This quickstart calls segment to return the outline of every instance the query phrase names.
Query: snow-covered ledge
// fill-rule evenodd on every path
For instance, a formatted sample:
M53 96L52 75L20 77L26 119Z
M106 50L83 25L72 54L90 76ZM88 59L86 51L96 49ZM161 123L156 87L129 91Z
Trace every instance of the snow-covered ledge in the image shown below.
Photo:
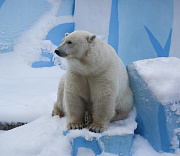
M110 124L108 129L102 133L95 133L91 132L86 128L85 128L81 130L76 130L64 131L64 135L68 137L71 143L73 151L72 150L72 155L75 156L80 154L81 152L89 150L92 154L93 155L99 155L103 153L108 153L120 155L125 156L130 156L131 147L133 139L134 134L134 130L137 128L137 124L135 121L136 116L136 112L135 107L129 114L128 118L124 120L116 121Z
M90 155L107 155L110 153L116 155L130 156L131 147L134 134L134 130L137 128L137 123L135 122L136 112L135 107L130 113L127 119L111 123L109 126L108 130L101 133L95 133L91 132L86 128L79 130L67 130L67 117L60 118L57 116L45 115L25 125L5 132L1 134L1 142L0 147L1 155L61 155L65 156L74 155L87 155L87 153Z
M180 147L180 86L180 59L174 58L168 57L170 58L161 58L151 59L134 62L127 66L128 71L130 80L131 87L134 93L135 106L137 110L137 119L138 125L137 132L147 139L151 144L157 151L174 152L174 150Z

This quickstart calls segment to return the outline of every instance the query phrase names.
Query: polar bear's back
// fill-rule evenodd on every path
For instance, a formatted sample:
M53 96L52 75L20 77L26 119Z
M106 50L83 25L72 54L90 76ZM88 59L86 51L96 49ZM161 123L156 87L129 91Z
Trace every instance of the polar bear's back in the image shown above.
M125 88L129 86L129 81L127 72L126 68L124 64L120 58L117 54L113 47L105 43L98 39L98 41L101 46L102 53L104 53L105 57L102 59L109 61L109 63L110 61L109 66L112 66L112 69L110 70L113 70L115 74L119 79L119 83L122 84L122 81L125 86L123 87Z

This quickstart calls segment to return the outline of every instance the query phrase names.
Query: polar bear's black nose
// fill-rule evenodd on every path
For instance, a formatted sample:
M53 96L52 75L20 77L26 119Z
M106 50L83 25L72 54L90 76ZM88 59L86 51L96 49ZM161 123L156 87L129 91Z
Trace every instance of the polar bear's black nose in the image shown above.
M63 57L67 56L67 54L62 50L55 50L55 52L58 56Z
M55 50L55 53L59 56L60 55L60 51L59 50Z

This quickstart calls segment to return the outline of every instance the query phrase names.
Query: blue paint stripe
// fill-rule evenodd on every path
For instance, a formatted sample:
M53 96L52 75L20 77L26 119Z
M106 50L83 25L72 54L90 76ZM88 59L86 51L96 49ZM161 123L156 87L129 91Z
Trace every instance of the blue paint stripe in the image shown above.
M118 14L118 0L112 0L111 13L110 21L109 30L108 44L109 44L115 49L116 53L118 53L118 49L119 37L119 29Z
M158 57L168 57L169 55L170 47L171 43L172 29L170 29L169 35L164 48L162 48L161 44L159 42L149 29L145 26L144 26L146 31L148 34L150 40L154 49L156 52Z
M46 57L50 59L50 61L42 61L34 62L32 65L33 68L37 68L50 67L54 66L53 57L53 55L47 52L43 52L43 50L41 56Z
M72 1L74 1L73 5L72 16L74 16L75 8L75 0Z
M172 152L169 150L171 146L169 136L170 132L169 134L167 131L166 123L167 119L165 112L164 107L165 106L159 105L158 116L159 128L159 132L161 140L161 147L163 151L168 152Z
M32 68L37 68L50 67L54 66L54 63L52 61L48 62L42 61L38 61L40 62L35 62L32 64Z
M1 7L5 1L6 0L0 0L0 9Z
M53 44L59 46L57 45L61 45L59 44L63 42L62 41L63 37L64 39L65 33L70 33L74 31L74 23L64 23L66 24L61 24L57 26L50 30L46 38L46 40L50 40Z
M169 34L169 35L164 48L165 53L165 57L166 55L168 58L169 55L171 43L172 29L172 27Z
M151 32L146 26L144 26L146 31L147 31L148 35L153 47L155 50L157 54L157 55L164 52L163 51L163 50L159 42Z
M74 7L75 3L74 5L75 1L76 0L62 0L61 3L61 4L58 11L57 17L64 16L68 16L72 15L73 17L74 13Z
M102 152L101 148L97 139L94 138L92 141L89 141L82 137L79 137L75 138L72 144L73 151L72 155L75 156L77 156L78 152L78 148L81 147L87 148L92 150L93 151L95 155L100 155Z

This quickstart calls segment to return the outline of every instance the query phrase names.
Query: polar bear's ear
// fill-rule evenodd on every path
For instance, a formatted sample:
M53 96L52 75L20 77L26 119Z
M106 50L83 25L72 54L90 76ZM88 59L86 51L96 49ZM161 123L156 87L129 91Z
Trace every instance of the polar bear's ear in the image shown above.
M88 43L92 43L96 38L96 35L92 35L90 36L89 36L86 38Z
M69 35L69 33L67 33L66 32L65 37Z

